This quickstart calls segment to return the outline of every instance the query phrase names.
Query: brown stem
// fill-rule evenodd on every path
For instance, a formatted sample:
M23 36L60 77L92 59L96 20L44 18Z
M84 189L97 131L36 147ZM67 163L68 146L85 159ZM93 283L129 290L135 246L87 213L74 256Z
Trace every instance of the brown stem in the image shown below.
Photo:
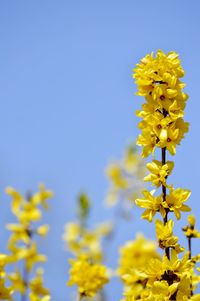
M191 239L191 237L188 237L188 246L189 256L188 257L190 261L192 257ZM192 274L191 277L191 283L190 284L191 296L193 296L192 280Z
M165 165L166 163L166 147L162 148L162 165ZM166 186L162 184L162 188L163 202L167 201L166 200L166 194L167 196L166 190ZM168 213L169 211L167 207L165 210L165 216L163 220L164 224L166 224L168 220ZM168 246L166 249L165 247L165 253L168 259L170 259L170 250Z
M23 294L21 294L21 301L26 301L27 299L27 293L28 279L28 275L29 277L28 273L25 263L24 264L23 277L23 281L25 285L25 293Z
M26 267L26 263L24 261L23 275L23 279L25 287L25 293L23 294L21 294L21 301L26 301L27 299L27 295L28 281L29 275L28 271ZM30 224L29 224L26 229L27 234L30 240L27 244L26 247L28 249L30 248L31 244L32 234L33 236L34 231L30 229ZM31 201L32 193L29 191L27 191L26 196L27 202L30 202Z
M26 267L26 263L24 260L23 276L23 280L25 287L25 293L23 294L21 294L21 301L26 301L27 299L27 293L29 278L29 273ZM26 247L28 250L31 246L31 241L33 233L34 233L33 230L30 229L30 226L28 226L26 230L30 240L26 245Z
M188 248L189 254L189 258L190 260L192 256L191 251L191 237L188 237Z

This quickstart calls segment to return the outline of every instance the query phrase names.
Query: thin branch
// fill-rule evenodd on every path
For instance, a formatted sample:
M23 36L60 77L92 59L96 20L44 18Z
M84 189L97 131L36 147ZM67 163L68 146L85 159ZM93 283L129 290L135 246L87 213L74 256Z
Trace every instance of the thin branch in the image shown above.
M162 165L165 165L166 163L166 147L164 148L162 148ZM167 201L166 200L166 194L167 196L166 190L166 186L162 184L162 188L163 202ZM164 221L163 219L164 224L166 224L168 220L168 213L169 211L167 207L165 210L165 214ZM165 247L165 253L168 259L170 259L170 250L168 246L166 249Z
M23 280L25 287L25 291L24 295L22 292L21 297L21 301L26 301L27 299L27 293L28 279L29 274L28 273L25 263L24 262L23 276Z
M191 244L191 237L188 237L188 248L189 254L189 258L190 260L192 256L192 252L191 249L192 251Z
M188 237L188 246L189 256L188 257L190 261L192 257L192 252L191 241L191 237ZM191 292L191 296L193 296L192 280L192 274L190 278L191 279L190 288Z
M25 287L25 294L21 293L21 301L27 301L27 291L29 283L29 273L26 267L26 263L24 260L23 275L23 280ZM28 250L31 246L32 240L33 231L28 228L27 229L27 233L29 237L30 241L27 243L26 247Z

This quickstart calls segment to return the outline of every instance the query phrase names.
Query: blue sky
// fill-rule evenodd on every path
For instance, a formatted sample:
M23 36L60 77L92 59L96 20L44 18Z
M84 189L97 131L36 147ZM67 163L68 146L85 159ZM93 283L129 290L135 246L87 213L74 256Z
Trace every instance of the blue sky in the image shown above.
M64 223L74 218L75 199L78 192L84 188L94 201L92 221L102 221L111 214L104 211L102 203L107 187L104 171L105 166L111 157L119 157L128 141L134 141L138 133L137 126L138 121L134 114L135 110L139 108L142 100L133 94L136 90L131 75L132 69L139 59L147 53L161 49L165 51L175 50L180 54L186 73L185 80L190 98L187 105L186 118L191 124L190 131L176 153L173 180L176 185L192 189L192 196L190 202L195 212L199 211L199 115L200 110L198 89L200 85L199 72L200 68L199 59L200 48L199 37L200 20L199 15L200 4L198 0L188 1L184 0L152 1L143 0L111 1L67 1L38 0L30 1L0 1L0 80L1 84L0 93L1 107L0 130L1 143L0 152L0 194L1 214L0 223L1 251L8 237L3 225L13 219L9 211L9 200L4 191L6 186L11 185L25 194L27 189L36 190L38 183L43 182L55 192L55 197L51 202L50 212L46 214L45 219L51 226L51 231L42 248L49 255L49 261L46 265L46 283L51 288L55 301L69 300L69 290L65 286L68 264L61 239ZM132 237L136 231L143 231L150 237L154 237L153 228L144 222L140 222L139 212L137 209L132 226L123 223L119 228L116 240L111 249L110 261L113 266L117 260L117 245ZM121 289L113 284L110 289L110 301L120 300Z

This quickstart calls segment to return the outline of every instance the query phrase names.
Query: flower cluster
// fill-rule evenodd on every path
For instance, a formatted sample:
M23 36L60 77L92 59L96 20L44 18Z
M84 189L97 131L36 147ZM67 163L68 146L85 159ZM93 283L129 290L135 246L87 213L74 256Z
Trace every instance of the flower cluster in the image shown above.
M154 160L146 165L150 173L143 179L150 182L156 188L153 191L143 190L143 198L137 198L135 202L140 207L145 209L141 217L152 223L155 213L160 213L162 219L156 219L155 224L157 240L159 247L164 251L164 255L160 258L151 257L145 265L138 272L136 264L129 273L128 280L133 270L141 277L138 281L143 285L142 292L136 293L137 289L134 289L134 284L125 294L125 300L130 301L139 300L143 301L194 300L200 300L200 294L194 294L199 278L195 271L199 256L191 257L191 241L189 241L189 249L187 253L178 242L178 237L174 236L173 231L174 223L173 219L169 219L169 215L173 213L177 219L181 219L181 212L187 212L192 209L184 203L190 198L190 191L186 189L176 188L172 185L167 183L167 179L172 172L175 164L171 161L166 161L167 150L171 155L175 155L177 146L181 141L188 130L188 123L184 121L184 110L188 96L183 90L185 84L179 79L185 75L178 56L175 52L169 52L167 55L160 50L155 55L152 53L141 60L134 70L134 76L138 89L137 95L145 97L145 102L142 106L142 110L137 111L137 115L143 120L138 124L141 131L136 143L143 148L142 154L144 158L151 154L154 156ZM199 233L195 228L195 221L193 217L189 216L189 225L183 229L188 238L199 237ZM160 160L155 160L155 154L159 154L159 148L161 151ZM185 252L181 259L178 255L180 252ZM160 187L161 193L158 192Z
M136 83L138 87L138 95L145 97L146 102L142 106L142 110L137 112L137 116L143 119L138 125L142 132L137 139L137 144L143 147L143 155L145 157L154 152L155 148L166 148L173 156L176 152L176 147L181 141L188 129L188 123L183 120L185 104L188 97L183 91L185 84L179 79L184 76L184 71L182 67L177 53L173 52L166 54L159 50L154 58L154 53L152 53L143 58L139 64L135 68L133 77L136 79Z
M200 232L195 228L196 224L196 220L194 216L195 215L189 215L188 218L188 225L182 228L182 230L183 230L186 237L189 238L200 238Z
M6 265L10 262L10 259L8 255L4 254L0 254L0 300L10 300L12 299L13 289L10 285L9 288L6 284L7 276L5 269Z
M131 145L126 149L122 160L111 163L107 166L106 170L106 174L109 181L110 185L108 192L106 196L106 203L109 207L115 206L119 203L126 214L126 211L130 211L130 200L135 200L140 194L143 188L143 184L142 180L144 176L145 172L145 168L144 161L141 157L136 146Z
M53 193L45 189L44 185L40 185L39 192L32 195L30 193L26 198L9 186L6 190L7 194L11 196L12 200L12 211L17 219L17 223L9 224L7 225L7 229L12 232L8 244L8 249L10 252L9 261L16 266L15 271L7 275L7 280L8 278L12 285L13 292L19 293L23 296L26 296L28 292L29 294L30 301L40 301L38 300L46 301L50 300L50 293L44 286L42 277L43 273L42 269L38 269L35 276L29 281L29 276L33 274L33 269L36 264L46 261L46 256L42 254L38 253L37 243L34 239L35 235L44 236L48 233L48 225L40 225L34 228L33 224L41 221L42 215L42 208L47 209L48 207L48 199L52 197ZM21 260L23 263L23 270L19 270L22 264L18 264Z
M104 284L108 283L108 279L106 267L100 264L96 264L91 262L89 257L87 255L83 255L78 258L70 260L71 267L70 272L69 271L70 277L68 283L68 285L77 285L78 287L79 293L81 298L86 296L87 297L91 297L95 296L98 291L103 288Z
M148 263L151 259L157 259L161 258L156 249L157 247L155 242L145 239L142 235L138 235L134 241L128 241L125 245L120 248L120 255L118 272L120 277L124 284L124 293L128 301L128 296L131 296L132 300L139 300L139 299L146 289L147 276L145 278L143 271L146 267Z
M102 241L102 239L110 234L112 230L112 224L108 222L98 225L93 229L89 229L85 227L82 227L80 223L78 221L77 223L73 222L70 222L65 225L65 231L63 237L64 241L66 242L66 246L69 251L76 256L78 256L82 254L87 254L92 260L96 262L100 262L103 258Z
M63 237L66 244L67 250L71 252L75 257L75 258L69 260L71 267L69 271L69 281L67 282L68 286L76 285L78 289L78 297L80 300L84 297L92 297L96 295L104 286L109 280L107 268L102 264L103 256L102 243L102 239L110 234L112 230L112 224L108 222L100 224L92 230L88 229L87 225L87 221L90 208L90 200L86 194L83 193L79 195L78 202L78 221L65 224L65 231Z

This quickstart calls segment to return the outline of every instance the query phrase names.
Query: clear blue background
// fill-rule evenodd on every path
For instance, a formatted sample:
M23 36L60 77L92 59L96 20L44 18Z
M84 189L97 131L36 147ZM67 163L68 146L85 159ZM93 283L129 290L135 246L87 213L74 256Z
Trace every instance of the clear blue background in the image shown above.
M138 121L134 114L135 110L139 108L142 100L134 95L136 89L131 76L132 68L145 54L160 48L165 51L175 50L180 53L186 73L185 80L190 97L186 111L186 120L191 123L190 131L177 153L173 181L178 185L192 189L191 203L195 212L199 214L199 158L200 136L199 132L200 108L199 96L200 78L200 63L199 59L200 49L199 35L200 23L199 11L200 4L198 0L189 1L185 0L151 1L146 0L110 1L103 0L99 1L58 1L47 0L21 1L2 1L0 5L0 127L0 198L1 210L0 223L1 251L5 250L5 243L9 234L4 230L4 224L14 220L9 210L10 202L4 191L5 186L11 185L24 193L29 189L36 190L38 182L43 182L55 192L55 197L51 202L50 212L45 215L45 221L51 224L51 232L41 247L49 256L49 261L46 265L46 285L50 287L55 301L70 300L70 290L65 287L68 265L61 238L65 222L73 219L76 195L82 189L86 190L94 201L94 208L91 217L93 221L100 221L110 216L110 212L105 212L102 203L107 187L103 169L111 157L120 156L127 141L135 139L138 132L136 127ZM154 237L153 229L145 222L140 222L140 212L137 208L132 224L121 223L115 241L110 249L110 266L115 266L117 259L117 246L132 237L136 231L143 231L150 237ZM115 281L110 286L109 300L113 301L121 299L121 289Z

